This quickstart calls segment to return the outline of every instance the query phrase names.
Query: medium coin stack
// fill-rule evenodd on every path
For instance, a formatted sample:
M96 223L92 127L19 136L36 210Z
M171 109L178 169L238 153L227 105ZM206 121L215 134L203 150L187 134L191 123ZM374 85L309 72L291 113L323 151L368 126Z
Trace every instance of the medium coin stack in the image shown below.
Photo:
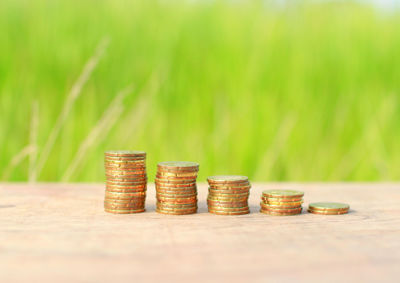
M344 214L348 213L350 206L347 204L342 203L326 202L319 202L317 203L310 203L309 205L308 212L316 214L329 215L335 215Z
M244 176L214 176L208 177L209 191L207 200L208 206L208 211L211 213L221 215L239 215L246 214L250 213L248 203L249 191L251 187L248 177Z
M261 198L261 208L260 212L271 215L278 216L285 216L301 214L302 210L302 206L304 193L300 191L288 190L268 190L263 192Z
M105 211L110 213L123 214L145 212L145 201L147 184L146 165L146 153L141 151L107 151L105 154L105 164L106 186L104 205Z
M159 162L157 168L157 174L155 179L156 193L156 211L163 214L181 215L197 213L197 188L196 181L199 168L199 164L194 162L176 161L172 161L170 162Z

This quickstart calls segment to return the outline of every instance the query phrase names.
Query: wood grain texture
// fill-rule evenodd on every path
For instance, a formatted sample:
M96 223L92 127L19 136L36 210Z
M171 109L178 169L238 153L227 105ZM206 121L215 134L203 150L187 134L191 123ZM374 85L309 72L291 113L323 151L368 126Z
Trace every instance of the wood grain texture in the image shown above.
M280 184L253 184L250 200L252 213L244 216L218 216L207 213L206 204L207 188L205 184L199 186L199 214L180 216L159 215L155 211L154 187L150 184L148 189L147 212L133 215L114 215L103 212L104 185L75 184L71 185L57 184L28 185L24 184L0 184L0 282L170 282L174 281L185 282L291 282L295 281L306 282L398 282L400 275L400 184ZM304 190L305 207L311 201L336 201L350 203L351 211L348 215L332 216L315 215L305 212L300 216L275 217L259 214L259 199L262 189L285 188Z

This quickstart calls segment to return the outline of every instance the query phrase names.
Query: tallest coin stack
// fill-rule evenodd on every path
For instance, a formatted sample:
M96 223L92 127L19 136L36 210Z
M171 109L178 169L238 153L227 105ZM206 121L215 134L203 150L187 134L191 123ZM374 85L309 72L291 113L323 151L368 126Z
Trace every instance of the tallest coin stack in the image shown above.
M141 151L109 151L105 153L105 163L106 185L104 207L106 212L122 214L145 212L145 201L147 184L146 165L146 153Z

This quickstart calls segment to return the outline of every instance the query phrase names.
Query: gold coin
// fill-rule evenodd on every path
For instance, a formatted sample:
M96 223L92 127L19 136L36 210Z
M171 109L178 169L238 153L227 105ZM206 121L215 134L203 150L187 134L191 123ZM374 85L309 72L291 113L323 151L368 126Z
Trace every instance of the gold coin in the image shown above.
M192 197L197 196L197 191L193 191L195 190L191 191L177 192L173 192L157 191L156 190L156 195L160 197L173 198L177 198Z
M156 190L160 191L169 192L178 192L193 191L197 191L197 187L196 185L183 187L168 187L156 185Z
M207 201L208 206L214 206L229 207L233 207L231 208L238 207L248 207L248 203L246 199L246 201L234 202L224 202L208 200Z
M301 207L301 203L292 204L286 205L275 205L267 203L261 202L260 205L265 208L278 209L286 209L297 208Z
M249 190L248 189L240 190L218 190L210 188L209 189L209 193L214 194L228 195L235 194L235 195L240 194L248 194L249 192Z
M135 196L124 194L125 193L119 194L110 192L106 192L105 194L105 198L109 199L125 201L143 200L145 199L146 195L146 193L142 193L141 195L133 195Z
M303 197L304 193L300 191L290 190L265 190L267 191L263 191L262 194L264 197L279 198L299 198Z
M106 183L106 189L117 190L128 190L126 191L133 190L142 190L147 189L147 184L133 185L135 186L129 185L107 185Z
M127 214L138 213L145 212L145 210L144 208L138 209L115 209L105 208L105 212L117 214Z
M144 209L144 204L138 205L116 205L105 203L104 206L105 209L123 210L133 210Z
M185 179L183 178L179 179L175 179L169 178L171 179L163 178L158 178L156 175L155 181L156 183L165 184L191 184L196 183L196 179L190 178Z
M211 197L215 197L228 198L239 198L248 197L249 195L248 191L247 193L231 194L226 194L214 193L209 191L209 194L207 194Z
M208 198L210 200L215 201L232 202L246 201L248 200L248 196L239 198L222 197L214 196L209 195Z
M220 211L209 208L208 207L208 211L213 214L220 215L242 215L249 214L250 212L250 210L238 212L232 212Z
M197 193L187 194L179 194L181 195L175 194L165 194L156 192L156 197L161 198L169 198L180 199L184 199L188 198L197 197Z
M230 209L239 208L245 206L247 206L247 203L229 204L231 205L221 204L214 204L208 203L208 207L212 208L217 210L221 208L222 209Z
M180 198L170 197L156 196L156 199L161 202L178 203L188 203L197 202L197 196L195 196Z
M127 168L134 167L132 168L139 167L146 167L146 161L144 160L109 160L105 159L104 162L104 166L107 167L118 167Z
M209 206L209 208L210 208L217 211L228 212L237 212L250 210L248 206L238 207L229 207L213 206Z
M165 162L161 162L157 165L159 169L176 170L178 171L183 169L184 170L191 170L195 171L199 169L199 164L195 162L179 161L169 161Z
M176 178L192 178L196 179L198 174L197 173L197 172L182 173L164 172L157 172L157 176L161 178L175 177Z
M274 208L270 206L267 206L263 205L260 207L264 210L267 210L272 212L283 213L291 213L300 212L302 211L302 207L288 208Z
M120 196L108 195L106 195L105 198L106 201L116 203L129 203L140 202L144 202L145 200L145 196L137 196L128 198L124 198Z
M275 198L265 197L261 197L261 200L265 202L276 202L289 203L303 201L303 198Z
M195 214L197 212L197 208L189 211L182 211L178 212L172 211L167 211L161 210L156 208L156 212L161 214L174 215L180 215Z
M112 151L107 151L104 153L106 157L107 156L120 156L137 157L146 157L146 152L142 151L123 150L110 150Z
M229 186L231 185L221 185L209 184L209 188L216 190L246 190L244 189L250 190L251 186L248 182L247 184L236 185L236 184Z
M197 203L189 204L171 204L161 203L157 203L156 206L159 209L170 211L176 211L189 210L197 208Z
M156 205L156 209L161 211L170 212L178 212L183 213L197 211L198 208L197 205L195 205L179 208L181 207L169 207L160 205Z
M310 213L324 215L336 215L347 214L348 212L348 210L336 211L324 211L318 210L308 209L309 214Z
M309 209L327 211L344 211L349 210L350 206L348 204L331 202L319 202L315 203L310 203L309 205Z
M161 177L157 175L155 176L155 180L163 182L176 183L187 183L196 182L196 178L190 177Z
M261 201L266 204L277 205L288 205L286 206L293 205L302 204L303 202L303 200L302 199L295 201L272 201L269 199L265 199L261 198Z
M230 175L220 175L218 176L211 176L207 178L207 181L211 184L229 184L244 183L248 183L248 177L244 176Z
M260 212L266 214L274 216L288 216L297 215L301 214L301 210L300 212L287 212L283 213L275 212L269 210L265 210L261 209Z
M196 183L180 184L162 183L155 182L156 188L165 189L169 188L174 190L185 189L193 188L197 188L197 184Z
M147 179L130 179L132 180L125 179L107 178L106 179L106 184L113 185L125 185L134 186L143 185L147 184Z

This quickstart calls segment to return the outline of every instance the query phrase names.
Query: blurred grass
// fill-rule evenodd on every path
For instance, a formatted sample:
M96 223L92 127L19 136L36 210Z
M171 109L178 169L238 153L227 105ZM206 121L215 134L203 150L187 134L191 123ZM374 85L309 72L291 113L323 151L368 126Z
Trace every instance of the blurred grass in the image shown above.
M258 181L282 180L299 181L345 181L400 180L400 51L400 11L382 11L366 4L351 2L279 1L119 1L91 0L48 1L2 0L0 6L0 177L5 181L27 181L30 167L34 170L37 163L33 155L31 161L22 153L20 160L15 157L30 144L34 104L38 102L37 154L39 158L55 122L65 103L67 94L102 38L107 35L112 41L78 98L41 172L37 172L39 181L60 181L82 143L114 99L117 93L132 83L135 89L125 98L121 115L108 131L96 138L80 160L76 171L66 181L103 181L103 151L109 149L140 149L148 152L148 171L152 178L158 160L190 160L200 162L200 181L210 174L244 174Z

